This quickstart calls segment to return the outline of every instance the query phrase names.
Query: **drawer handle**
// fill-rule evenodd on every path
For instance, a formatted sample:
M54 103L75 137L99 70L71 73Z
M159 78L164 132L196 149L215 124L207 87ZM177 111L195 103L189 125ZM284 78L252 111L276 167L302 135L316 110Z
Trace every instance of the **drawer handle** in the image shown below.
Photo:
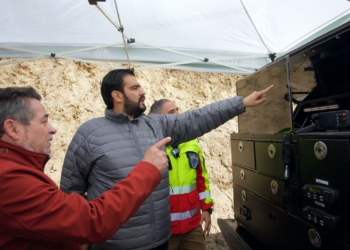
M321 141L319 141L315 143L314 148L314 153L317 159L322 160L326 158L328 151L326 144Z
M242 189L241 196L242 200L245 201L247 200L247 196L245 191L243 190Z
M274 158L276 154L276 149L274 145L272 144L270 144L268 148L268 153L270 158Z
M239 143L239 152L243 152L244 146L243 147L243 143L241 140Z
M271 190L274 195L276 195L278 193L279 189L279 185L278 185L277 181L273 180L271 183Z
M240 172L240 177L243 181L245 178L245 173L243 169L241 169Z

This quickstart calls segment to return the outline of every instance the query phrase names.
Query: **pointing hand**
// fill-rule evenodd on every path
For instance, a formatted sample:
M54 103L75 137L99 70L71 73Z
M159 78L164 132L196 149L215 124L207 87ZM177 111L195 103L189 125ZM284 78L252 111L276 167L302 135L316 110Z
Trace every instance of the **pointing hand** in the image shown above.
M273 84L265 89L260 91L255 91L243 99L243 103L245 107L253 107L258 105L262 103L267 100L266 95L266 93L270 91L273 87Z
M165 145L171 141L171 137L167 137L156 143L151 147L148 149L144 155L143 160L151 163L157 167L161 172L167 168L168 166L168 159L166 154L164 150L161 149L165 146Z

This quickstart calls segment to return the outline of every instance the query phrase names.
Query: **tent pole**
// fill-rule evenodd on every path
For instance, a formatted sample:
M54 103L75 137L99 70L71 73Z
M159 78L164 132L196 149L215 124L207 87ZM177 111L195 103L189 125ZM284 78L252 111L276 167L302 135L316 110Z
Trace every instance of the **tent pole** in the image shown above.
M128 63L129 69L131 69L130 61L128 53L127 45L125 41L124 30L124 28L121 23L121 20L118 9L117 2L118 1L114 0L117 14L120 27L120 28L121 29L117 30L121 32L124 45L125 50Z
M95 5L100 11L112 24L112 25L116 27L119 32L121 32L124 46L126 53L126 55L128 63L129 69L131 68L130 61L126 44L125 39L124 31L124 27L121 24L120 18L117 5L116 0L115 1L116 10L120 26L119 26L115 23L112 20L103 10L98 4Z
M243 0L240 0L241 3L248 17L252 24L260 39L263 44L264 45L268 52L268 54L273 54L269 49L263 39L255 24L252 19L248 11L243 2Z

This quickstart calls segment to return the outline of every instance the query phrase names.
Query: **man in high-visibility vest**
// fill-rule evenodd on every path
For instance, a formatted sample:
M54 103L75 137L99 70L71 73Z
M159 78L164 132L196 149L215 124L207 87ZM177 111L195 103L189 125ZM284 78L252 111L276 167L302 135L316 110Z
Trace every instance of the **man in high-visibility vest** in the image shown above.
M169 241L169 250L185 249L198 250L205 250L205 234L209 234L211 223L211 214L213 210L213 201L210 195L210 187L208 173L205 165L205 161L200 147L197 140L193 140L174 146L167 146L166 151L169 158L169 171L171 218L171 222L172 236ZM153 104L151 108L151 113L158 114L179 114L179 109L172 101L165 99L161 99ZM204 231L201 225L204 221Z

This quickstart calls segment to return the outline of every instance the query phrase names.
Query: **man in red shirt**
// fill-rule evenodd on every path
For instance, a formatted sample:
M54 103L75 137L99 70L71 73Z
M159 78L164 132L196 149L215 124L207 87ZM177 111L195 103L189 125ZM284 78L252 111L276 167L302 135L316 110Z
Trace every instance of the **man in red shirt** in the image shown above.
M157 143L146 152L141 162L138 163L125 180L119 182L110 190L103 193L101 197L88 201L80 195L74 193L69 195L59 190L54 182L47 176L43 172L45 164L49 160L51 152L50 143L56 130L48 121L48 115L40 101L41 97L32 87L11 87L7 88L0 88L0 249L33 249L37 250L48 249L81 249L81 244L86 243L105 241L112 235L134 214L149 195L161 181L161 173L168 165L166 154L162 149L170 140L170 136Z

